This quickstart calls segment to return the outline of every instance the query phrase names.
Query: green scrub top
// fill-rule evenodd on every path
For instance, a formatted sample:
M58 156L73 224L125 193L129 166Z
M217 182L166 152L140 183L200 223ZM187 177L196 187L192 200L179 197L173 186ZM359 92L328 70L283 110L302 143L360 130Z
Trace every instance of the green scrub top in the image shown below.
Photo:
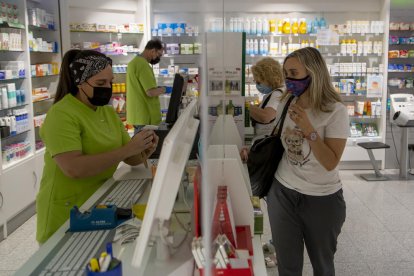
M149 97L146 93L147 90L158 87L153 72L153 71L146 59L140 56L136 56L132 61L128 63L126 80L127 79L126 107L127 123L133 125L157 125L161 123L161 110L159 98L158 96L154 97Z
M70 210L74 205L81 206L105 181L111 177L117 168L117 164L96 176L79 179L70 178L64 174L53 158L57 154L73 151L80 151L86 155L107 152L118 148L127 143L130 139L120 119L111 106L98 107L94 111L69 93L61 100L51 107L40 130L40 135L46 146L44 158L44 169L39 192L37 196L37 240L43 244L69 217Z

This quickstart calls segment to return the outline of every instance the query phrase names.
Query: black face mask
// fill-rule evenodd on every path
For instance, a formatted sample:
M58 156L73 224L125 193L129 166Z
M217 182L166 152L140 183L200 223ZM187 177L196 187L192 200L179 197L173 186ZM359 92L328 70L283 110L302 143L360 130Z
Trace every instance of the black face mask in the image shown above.
M91 104L95 106L103 106L108 104L112 96L112 84L111 87L99 87L93 86L86 82L89 85L93 88L93 97L90 97L82 90L85 95L88 99Z
M161 58L159 57L156 58L151 60L150 63L150 64L154 65L159 63Z

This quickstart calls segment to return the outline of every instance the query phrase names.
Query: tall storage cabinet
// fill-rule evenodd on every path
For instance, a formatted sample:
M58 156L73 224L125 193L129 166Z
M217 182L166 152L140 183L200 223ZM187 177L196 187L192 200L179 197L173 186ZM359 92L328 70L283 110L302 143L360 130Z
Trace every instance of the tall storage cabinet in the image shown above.
M2 154L0 176L0 231L3 233L0 238L5 237L35 212L34 203L42 175L44 150L39 134L39 127L52 103L58 79L58 70L61 60L58 1L46 0L12 0L7 2L16 7L16 15L18 23L2 22L1 27L2 39L0 75L5 73L5 80L0 80L1 93L7 93L7 97L3 98L0 113L0 124L3 130L1 142Z

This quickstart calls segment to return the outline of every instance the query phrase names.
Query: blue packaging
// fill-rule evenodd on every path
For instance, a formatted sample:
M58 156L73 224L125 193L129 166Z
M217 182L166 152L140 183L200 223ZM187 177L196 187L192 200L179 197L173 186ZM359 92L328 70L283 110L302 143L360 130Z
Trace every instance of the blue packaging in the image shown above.
M397 71L404 71L404 64L397 64Z
M70 211L70 231L72 232L87 231L105 229L112 229L116 227L118 222L117 223L116 209L117 209L115 205L106 205L106 208L94 208L89 212L81 213L76 205Z
M94 272L90 271L89 267L87 264L86 269L86 275L89 276L122 276L122 263L123 262L119 261L119 264L115 267L109 271L103 272ZM115 259L113 260L117 260L117 261L119 260Z
M5 71L4 70L0 70L0 80L4 80L5 78Z

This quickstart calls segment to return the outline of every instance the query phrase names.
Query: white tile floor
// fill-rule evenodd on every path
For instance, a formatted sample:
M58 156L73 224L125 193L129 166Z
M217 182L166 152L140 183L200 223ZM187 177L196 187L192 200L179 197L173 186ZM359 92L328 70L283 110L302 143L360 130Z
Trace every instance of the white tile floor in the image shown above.
M365 182L354 175L355 171L342 171L341 175L344 185L344 194L347 205L347 218L338 242L338 251L335 258L336 266L336 275L343 276L414 276L414 181ZM36 215L0 244L0 276L13 274L36 250L38 246L35 240L36 222ZM312 275L312 266L306 256L303 275ZM264 241L270 240L268 220L266 218ZM277 275L277 269L268 269L268 275Z

